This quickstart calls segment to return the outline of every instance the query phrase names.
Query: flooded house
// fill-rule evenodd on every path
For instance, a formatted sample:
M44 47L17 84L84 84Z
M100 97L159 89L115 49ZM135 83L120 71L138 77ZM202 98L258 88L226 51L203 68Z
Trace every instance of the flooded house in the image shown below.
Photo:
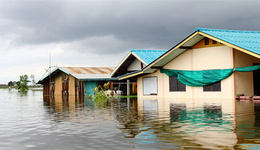
M143 50L137 49L139 50L130 50L130 51L119 64L111 74L111 77L114 78L119 77L125 74L129 73L133 73L137 72L146 66L159 57L167 51L165 50ZM127 94L125 95L133 95L137 94L137 78L130 78L132 79L121 80L120 85L118 85L119 90L120 89L123 89L123 91L128 91L126 92Z
M137 79L138 98L146 98L150 99L165 98L233 98L236 94L249 96L256 95L260 96L260 31L254 31L224 30L218 29L197 28L196 30L162 55L139 70L134 72L124 74L119 77L120 80L126 80Z
M116 68L114 67L58 67L53 70L46 76L41 79L38 83L43 85L43 95L59 95L66 96L70 95L71 96L84 95L88 96L90 94L94 95L94 88L107 82L117 80L117 78L111 78L110 76L111 72Z

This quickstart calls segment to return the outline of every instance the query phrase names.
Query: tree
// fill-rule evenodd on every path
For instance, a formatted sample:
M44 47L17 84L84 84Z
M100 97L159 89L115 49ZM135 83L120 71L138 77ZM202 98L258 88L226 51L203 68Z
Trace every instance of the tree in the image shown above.
M28 75L22 75L21 77L20 75L20 80L16 82L16 84L18 88L18 90L22 92L26 92L28 89L28 82L30 82L28 79Z
M9 87L14 86L15 82L16 81L12 82L14 81L9 81L8 84Z

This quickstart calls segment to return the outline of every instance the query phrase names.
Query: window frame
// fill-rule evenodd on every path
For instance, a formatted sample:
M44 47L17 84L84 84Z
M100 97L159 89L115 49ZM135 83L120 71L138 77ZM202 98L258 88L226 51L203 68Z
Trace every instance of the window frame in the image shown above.
M204 40L204 45L210 45L209 42L210 42L209 38L206 37Z
M143 96L155 95L156 97L158 94L158 80L157 76L150 76L148 77L143 77L142 81L143 79L142 83L143 81ZM152 93L152 92L148 94L145 93L145 83L144 79L148 79L146 78L155 78L156 84L156 93Z
M221 92L221 81L219 81L214 83L213 83L209 85L203 86L203 92ZM211 89L206 89L209 88Z
M169 92L186 92L186 85L182 83L177 80L177 76L169 76ZM172 89L172 86L171 85L176 83L177 84L176 87L176 89ZM183 89L179 86L184 86ZM171 82L172 81L174 82Z

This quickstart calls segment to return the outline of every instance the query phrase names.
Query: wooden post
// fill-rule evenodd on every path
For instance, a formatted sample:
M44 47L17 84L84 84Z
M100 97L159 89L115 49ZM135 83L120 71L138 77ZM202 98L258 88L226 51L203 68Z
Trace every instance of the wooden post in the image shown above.
M113 82L110 82L110 89L113 90L114 89L113 86Z

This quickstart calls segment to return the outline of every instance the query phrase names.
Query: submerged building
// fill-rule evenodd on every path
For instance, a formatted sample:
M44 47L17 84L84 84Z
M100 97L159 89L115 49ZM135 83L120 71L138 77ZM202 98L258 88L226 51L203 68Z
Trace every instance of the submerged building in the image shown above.
M59 95L66 96L71 95L69 96L85 95L94 94L94 88L105 83L109 81L115 81L118 79L116 78L111 78L110 76L111 72L116 68L114 67L57 67L50 73L46 76L41 79L38 83L43 85L43 95Z
M138 97L143 98L225 98L234 98L235 94L254 95L260 95L260 31L254 31L224 30L216 29L197 28L194 32L156 59L141 69L137 71L125 74L119 77L120 80L133 79L137 80Z

